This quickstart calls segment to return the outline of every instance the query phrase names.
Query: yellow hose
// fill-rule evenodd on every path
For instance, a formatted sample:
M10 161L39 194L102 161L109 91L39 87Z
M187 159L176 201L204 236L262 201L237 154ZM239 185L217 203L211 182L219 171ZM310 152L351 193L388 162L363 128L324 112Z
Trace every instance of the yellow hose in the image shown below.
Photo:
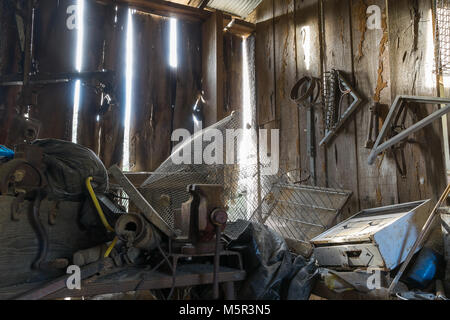
M86 180L86 186L96 209L103 224L108 231L113 232L114 232L114 230L110 225L107 220L99 203L91 184L91 182L93 179L92 177L88 177ZM103 258L107 258L116 244L118 240L117 236L116 236L106 251Z
M90 177L86 179L86 186L88 190L95 207L103 224L108 231L113 232L114 232L114 230L109 224L98 201L91 184L92 177Z
M104 255L104 258L107 258L116 244L118 240L118 237L116 236L106 251Z

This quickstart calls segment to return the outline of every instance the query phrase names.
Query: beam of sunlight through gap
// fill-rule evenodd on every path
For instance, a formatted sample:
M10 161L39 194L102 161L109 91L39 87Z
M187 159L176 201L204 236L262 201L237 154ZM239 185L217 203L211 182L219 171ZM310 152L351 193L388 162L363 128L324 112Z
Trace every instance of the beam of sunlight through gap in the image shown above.
M170 18L170 46L169 61L169 65L173 68L177 68L178 64L177 42L178 40L177 23L177 19L174 18Z
M77 30L77 42L76 47L75 68L79 73L82 69L83 57L84 27L84 0L78 0L77 16L76 20ZM79 114L80 103L81 89L81 81L77 80L75 84L74 97L73 113L72 130L72 142L77 143L78 122Z
M133 25L132 16L133 12L131 8L128 11L127 33L126 38L126 89L125 112L125 124L124 131L123 154L123 171L130 171L130 130L131 120L132 98L132 92L133 64Z
M253 128L248 129L247 126L248 125L252 126L253 112L252 113L251 99L250 92L251 94L250 84L249 63L247 45L247 39L243 39L242 45L243 57L243 76L242 80L243 86L243 102L242 100L243 106L242 110L243 116L242 122L244 131L243 132L243 137L242 142L240 148L240 163L245 166L250 164L251 160L249 159L253 154L253 147L252 134Z
M249 67L248 46L247 39L243 39L242 44L242 53L243 57L242 71L243 75L242 82L243 87L242 100L243 105L242 110L243 117L242 121L243 129L243 135L241 144L239 147L239 161L240 171L244 170L245 173L239 173L239 183L246 192L247 197L255 197L257 190L257 182L255 179L255 172L249 174L248 170L256 170L256 140L253 133L255 132L253 126L253 111L251 99L250 76ZM247 218L250 218L254 208L248 207L247 210Z

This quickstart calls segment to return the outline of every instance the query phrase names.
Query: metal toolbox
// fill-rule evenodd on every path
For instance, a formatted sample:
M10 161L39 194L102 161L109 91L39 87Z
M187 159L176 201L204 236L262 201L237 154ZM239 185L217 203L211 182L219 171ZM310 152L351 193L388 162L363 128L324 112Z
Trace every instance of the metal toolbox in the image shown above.
M431 210L431 200L419 201L383 207L364 210L314 238L310 241L314 247L314 254L320 266L337 268L346 270L360 268L375 268L387 271L392 270L405 260L424 224Z

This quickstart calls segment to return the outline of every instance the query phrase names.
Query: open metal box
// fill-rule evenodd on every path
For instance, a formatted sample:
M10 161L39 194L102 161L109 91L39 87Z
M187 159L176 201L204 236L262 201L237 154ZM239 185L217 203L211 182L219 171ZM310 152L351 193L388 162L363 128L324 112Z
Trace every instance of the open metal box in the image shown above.
M405 260L424 224L431 209L429 200L419 201L383 207L364 210L314 238L310 241L315 246L314 253L315 257L321 266L332 267L341 269L370 268L375 268L387 271L392 270Z

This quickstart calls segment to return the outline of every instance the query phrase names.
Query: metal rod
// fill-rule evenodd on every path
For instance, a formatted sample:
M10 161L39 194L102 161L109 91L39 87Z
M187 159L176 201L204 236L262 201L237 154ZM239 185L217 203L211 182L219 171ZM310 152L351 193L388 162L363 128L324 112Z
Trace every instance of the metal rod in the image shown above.
M216 228L216 244L214 260L214 264L213 283L213 299L218 301L219 297L219 289L218 276L220 264L220 250L221 230L219 225L216 225L215 230Z
M369 156L368 161L369 165L372 165L379 154L387 148L402 140L408 135L422 128L438 118L449 112L448 106L450 103L450 99L431 97L410 96L404 95L398 95L394 101L389 111L388 115L378 136L372 151ZM410 102L425 104L432 104L447 105L447 107L439 110L425 118L388 141L382 144L381 142L389 132L391 125L396 113L401 105ZM409 132L406 135L405 132Z
M423 128L431 123L437 119L450 112L450 104L445 107L436 111L420 121L403 131L374 149L372 151L369 156L369 165L373 164L378 154L379 154L390 147L400 142L413 133Z
M78 73L78 72L61 73L53 74L33 74L28 77L28 85L32 86L37 85L55 84L60 83L65 83L76 80L88 80L94 78L98 79L100 81L105 81L110 77L114 76L115 72L106 70L99 71L87 71ZM10 75L0 76L0 86L24 86L24 80L23 82L24 74L14 74Z
M29 0L27 4L27 19L25 39L25 43L24 54L25 54L23 68L24 73L23 76L23 86L20 101L21 113L27 112L26 108L31 104L31 94L30 77L32 65L33 55L33 43L34 21L34 8L37 0Z
M317 209L321 210L328 211L336 212L338 210L334 208L327 208L314 205L304 204L300 203L290 200L278 200L281 202L285 202L293 205L310 208L313 209Z

